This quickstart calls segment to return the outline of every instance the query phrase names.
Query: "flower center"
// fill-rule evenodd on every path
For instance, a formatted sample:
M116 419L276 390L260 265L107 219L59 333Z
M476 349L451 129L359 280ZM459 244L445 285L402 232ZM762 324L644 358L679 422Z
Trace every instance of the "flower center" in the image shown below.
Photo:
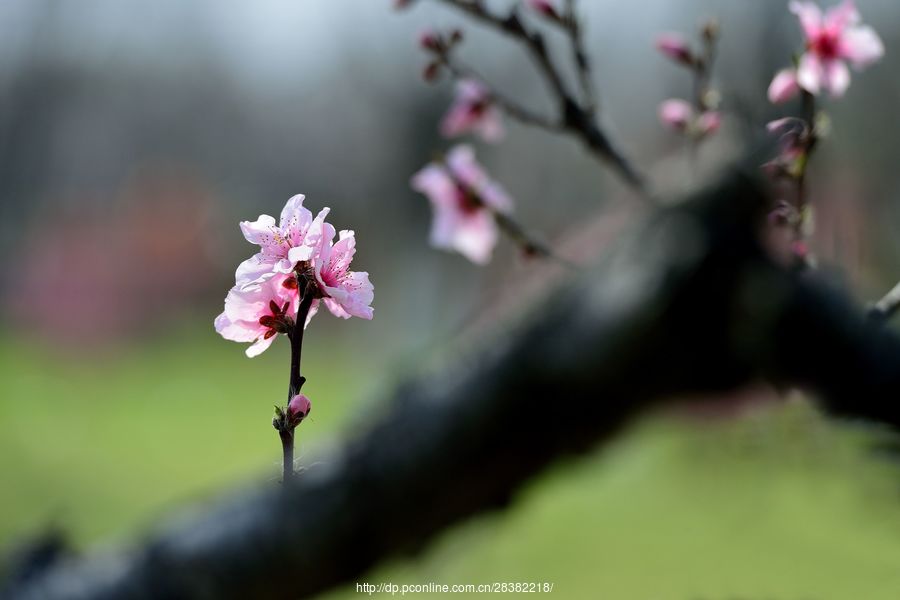
M839 57L839 36L837 32L828 30L824 30L809 43L809 49L821 58L828 60L832 60Z
M485 100L480 100L469 103L468 110L470 115L477 118L483 116L488 107L490 103Z
M481 209L482 205L480 201L473 192L460 183L456 181L456 202L461 212L471 215Z
M291 327L290 319L286 314L289 304L287 301L280 307L274 300L270 300L269 305L269 314L261 316L258 321L261 326L268 328L264 335L264 339L268 339L279 333L287 333Z

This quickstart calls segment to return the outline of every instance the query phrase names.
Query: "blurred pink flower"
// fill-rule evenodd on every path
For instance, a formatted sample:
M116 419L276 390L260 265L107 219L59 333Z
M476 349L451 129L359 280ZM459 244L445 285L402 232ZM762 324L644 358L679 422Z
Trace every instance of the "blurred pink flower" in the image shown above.
M371 306L374 296L374 289L367 272L359 272L348 270L355 253L355 236L353 231L346 230L340 231L338 243L333 243L335 228L330 224L321 220L314 229L321 229L321 233L316 233L319 241L311 262L322 301L333 315L346 319L354 316L365 319L373 319L373 310ZM309 315L314 314L318 306L319 298L315 298Z
M490 178L476 161L472 148L466 145L458 145L451 150L444 163L431 163L415 174L411 181L412 188L428 197L434 211L430 240L432 245L438 248L456 250L474 263L485 264L489 261L498 237L495 213L508 213L512 211L513 202L504 189Z
M771 83L768 89L768 97L771 102L777 104L786 102L796 96L800 92L800 87L797 78L797 72L793 69L783 69L776 74Z
M699 116L696 122L698 135L703 136L712 134L718 131L721 125L722 119L722 114L717 111L706 111Z
M681 99L670 99L662 102L659 107L658 112L659 119L664 126L676 131L692 134L696 137L704 137L718 131L721 126L722 114L717 111L705 111L698 115L690 103Z
M300 421L306 417L307 417L311 409L311 403L308 397L301 393L297 393L290 401L288 405L289 413L293 420Z
M470 131L478 133L485 142L497 142L504 136L504 131L500 111L491 99L490 91L480 82L468 78L457 82L455 99L441 123L441 131L444 136L455 137Z
M878 35L871 27L860 24L860 16L852 0L845 0L840 4L829 9L824 15L814 2L793 0L790 4L790 9L799 19L806 38L806 50L800 58L797 73L797 79L800 87L813 94L818 94L823 87L836 97L842 96L850 84L850 73L846 63L848 61L856 68L860 69L874 62L884 54L884 47Z
M682 35L675 33L662 33L656 39L656 49L669 58L680 64L689 65L693 63L693 55L687 42Z
M303 206L305 195L299 194L289 198L281 214L278 226L274 218L268 215L260 215L259 219L253 222L245 221L240 223L241 230L248 241L260 246L261 251L243 262L237 268L235 277L238 286L248 285L270 272L290 273L297 261L310 259L317 240L307 236L313 223L312 213ZM322 222L330 209L324 208L316 218Z
M660 120L662 124L672 129L679 131L685 131L693 120L694 116L694 111L692 106L687 101L679 99L668 99L661 103L658 111Z
M278 334L288 332L293 325L293 320L298 308L298 297L296 281L293 275L272 272L262 276L259 280L241 287L236 285L226 295L224 311L214 321L216 331L226 339L239 342L253 342L245 353L249 357L257 356L268 348Z

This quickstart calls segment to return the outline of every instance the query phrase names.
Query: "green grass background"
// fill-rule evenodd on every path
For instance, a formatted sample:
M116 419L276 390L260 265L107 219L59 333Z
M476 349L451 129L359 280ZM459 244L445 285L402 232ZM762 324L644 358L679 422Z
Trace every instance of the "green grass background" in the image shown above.
M361 581L405 583L477 583L531 581L555 583L552 597L629 600L708 599L783 599L900 600L900 468L872 454L870 433L825 421L801 401L732 421L705 426L672 416L649 417L594 454L564 463L523 490L510 510L476 519L440 536L422 555L381 566ZM8 545L50 524L65 528L79 545L135 535L184 502L198 501L235 483L256 480L268 486L277 482L279 445L269 423L272 401L283 398L287 357L283 343L253 361L244 358L240 347L190 329L137 347L81 356L4 335L0 346L0 541ZM346 367L354 361L350 350L303 357L314 414L301 430L300 457L339 435L366 396L370 372ZM329 598L360 598L352 585L329 593Z

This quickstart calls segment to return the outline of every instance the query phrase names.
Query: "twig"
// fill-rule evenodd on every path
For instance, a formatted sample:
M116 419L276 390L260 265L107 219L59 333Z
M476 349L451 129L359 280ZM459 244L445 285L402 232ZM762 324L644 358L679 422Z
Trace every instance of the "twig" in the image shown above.
M528 233L523 226L513 219L510 215L496 211L491 211L500 229L515 243L520 246L525 256L539 256L556 261L560 264L573 270L580 270L581 266L559 255L551 248Z
M868 316L871 321L883 323L891 319L900 309L900 283L898 283L881 299L869 308Z
M440 57L442 65L457 79L466 79L475 80L482 84L489 92L491 102L510 116L525 124L542 128L551 131L560 131L564 128L563 124L525 108L513 100L492 88L486 80L472 69L463 65L448 51Z
M515 5L505 17L489 12L480 0L437 0L467 14L477 21L488 25L518 41L525 46L559 104L561 129L579 138L593 155L609 164L627 184L644 197L648 196L646 183L644 177L612 142L595 120L592 107L580 103L567 89L561 75L549 55L543 36L538 32L529 30L523 23Z
M585 110L592 116L596 113L597 106L596 95L592 80L589 59L584 48L580 24L576 12L576 0L566 0L562 23L566 30L570 39L573 62L575 63L583 96Z

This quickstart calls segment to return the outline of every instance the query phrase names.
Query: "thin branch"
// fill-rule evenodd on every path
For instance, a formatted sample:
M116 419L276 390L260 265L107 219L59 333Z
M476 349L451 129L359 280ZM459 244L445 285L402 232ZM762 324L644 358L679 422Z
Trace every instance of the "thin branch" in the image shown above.
M510 98L499 92L488 83L485 78L477 73L472 69L462 65L449 51L441 57L441 63L451 74L456 79L468 79L475 80L482 84L489 92L491 102L510 116L525 124L542 128L551 131L562 131L564 125L545 116L536 113L522 106Z
M490 12L480 1L452 0L438 0L442 2L464 12L477 21L490 26L507 35L511 36L527 47L532 58L541 72L554 95L561 99L569 96L562 79L552 62L546 49L543 37L540 33L531 31L526 28L518 14L516 5L511 9L508 15L504 17Z
M526 256L540 256L554 261L573 270L581 270L580 266L568 259L557 254L551 247L537 239L531 234L509 214L492 211L499 228L515 243L520 247Z
M596 113L597 105L596 94L592 80L589 58L584 48L580 22L576 13L576 0L566 0L565 11L562 22L569 36L573 61L576 67L581 88L583 94L585 110L592 116Z
M478 0L437 0L467 14L477 21L490 26L518 41L526 47L559 105L561 128L581 140L592 154L610 165L628 185L644 197L648 196L646 183L644 177L612 142L606 133L597 123L594 117L593 110L579 102L567 89L560 73L550 57L543 36L538 32L529 30L523 23L515 5L506 17L492 13Z

